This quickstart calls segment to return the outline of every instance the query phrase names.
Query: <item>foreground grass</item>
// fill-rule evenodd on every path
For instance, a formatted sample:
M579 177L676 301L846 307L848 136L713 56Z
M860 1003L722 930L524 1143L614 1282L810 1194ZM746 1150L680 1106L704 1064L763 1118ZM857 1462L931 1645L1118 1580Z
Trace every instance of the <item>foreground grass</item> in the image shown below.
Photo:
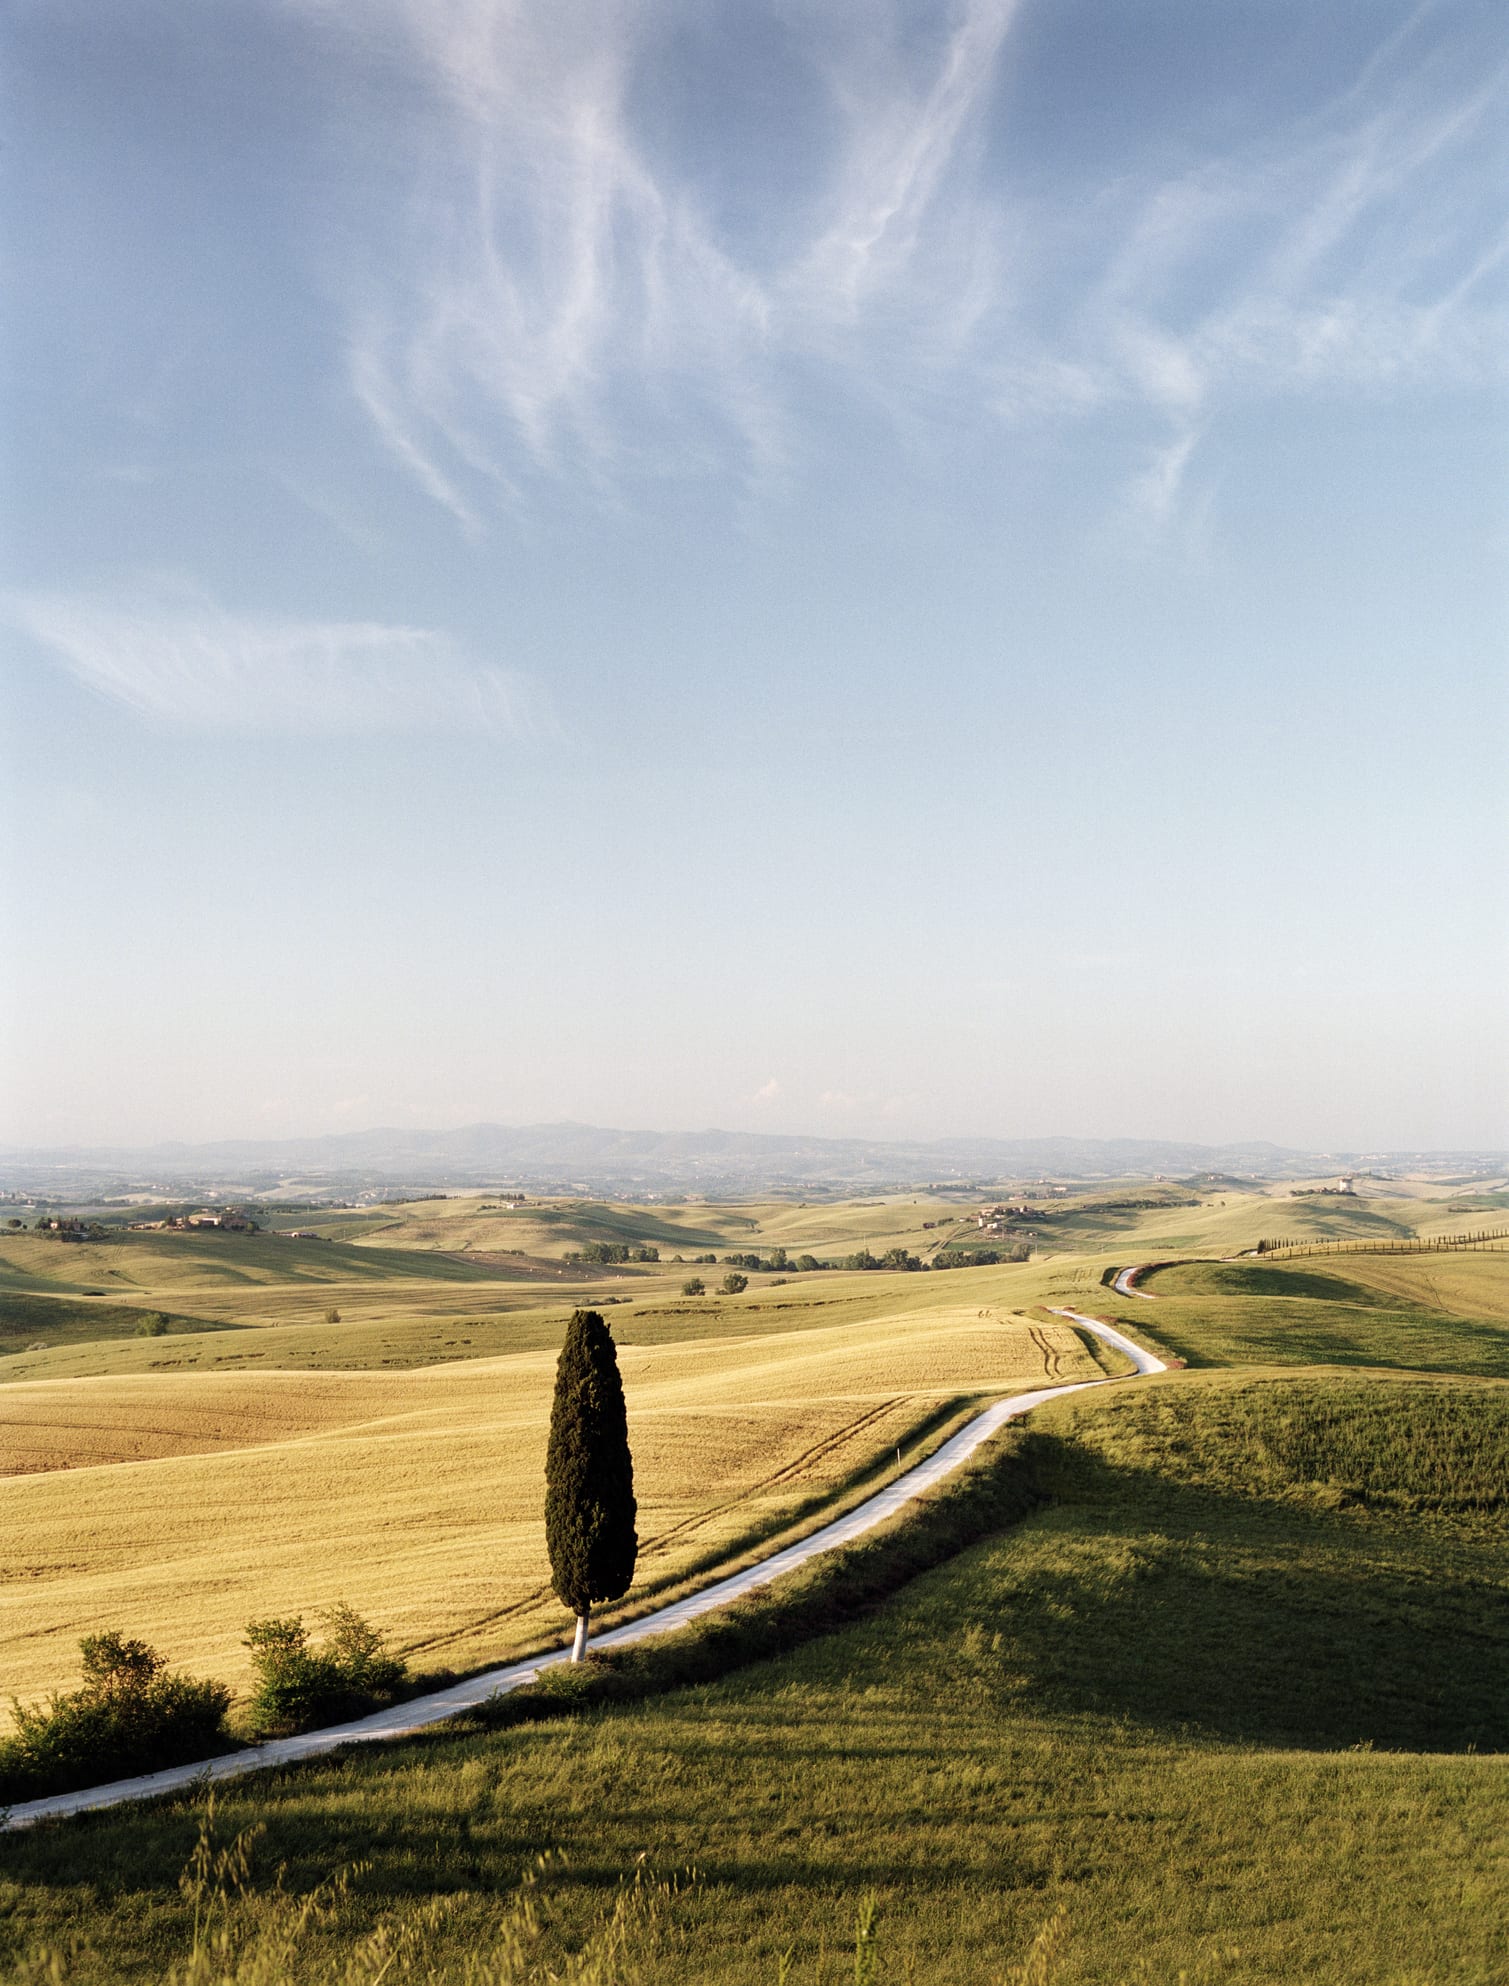
M442 1737L381 1756L361 1754L222 1794L221 1827L266 1824L257 1912L277 1913L272 1870L294 1896L354 1864L347 1895L312 1948L310 1961L350 1962L376 1927L433 1908L421 1964L387 1978L453 1977L499 1933L519 1874L552 1847L566 1852L537 1956L558 1968L604 1923L641 1856L662 1873L696 1869L642 1946L641 1979L752 1982L850 1977L946 1983L1009 1978L1045 1924L1059 1955L1037 1975L1059 1981L1492 1982L1509 1966L1504 1759L1485 1754L1509 1743L1509 1671L1499 1536L1509 1493L1509 1412L1499 1387L1423 1387L1354 1375L1335 1399L1323 1379L1182 1377L1065 1402L1045 1416L1036 1465L1056 1500L1026 1522L920 1578L871 1618L718 1682L529 1729ZM192 1913L175 1880L195 1841L196 1815L183 1806L104 1817L7 1841L0 1923L12 1953L85 1940L69 1971L79 1981L161 1979L190 1945ZM876 1895L875 1971L861 1976L851 1956L856 1909ZM1405 1508L1387 1462L1391 1451L1408 1457Z

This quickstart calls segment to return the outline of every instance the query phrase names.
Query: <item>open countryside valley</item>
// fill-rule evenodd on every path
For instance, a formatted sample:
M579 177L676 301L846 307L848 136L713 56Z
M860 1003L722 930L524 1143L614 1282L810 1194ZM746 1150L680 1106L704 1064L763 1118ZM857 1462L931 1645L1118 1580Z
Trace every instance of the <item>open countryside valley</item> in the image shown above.
M0 10L5 122L0 427L0 1986L1509 1986L1509 591L1508 4L1487 0L24 0Z
M7 1552L0 1588L0 1675L23 1707L75 1686L81 1639L119 1631L232 1692L229 1732L250 1735L248 1622L354 1608L405 1666L412 1696L561 1647L570 1624L551 1589L541 1503L555 1358L571 1311L595 1307L616 1340L635 1469L640 1554L631 1590L594 1624L608 1634L815 1532L923 1462L994 1400L1077 1387L1014 1421L885 1525L673 1633L601 1653L417 1735L173 1796L13 1831L5 1838L0 1949L17 1977L152 1981L196 1963L195 1978L873 1980L1494 1980L1509 1970L1509 1613L1504 1546L1509 1464L1509 1192L1425 1176L1343 1183L1124 1179L817 1199L604 1201L467 1193L366 1207L253 1208L257 1231L157 1226L81 1209L82 1240L28 1223L0 1240L0 1415ZM1168 1367L1148 1377L1076 1317L1106 1323Z

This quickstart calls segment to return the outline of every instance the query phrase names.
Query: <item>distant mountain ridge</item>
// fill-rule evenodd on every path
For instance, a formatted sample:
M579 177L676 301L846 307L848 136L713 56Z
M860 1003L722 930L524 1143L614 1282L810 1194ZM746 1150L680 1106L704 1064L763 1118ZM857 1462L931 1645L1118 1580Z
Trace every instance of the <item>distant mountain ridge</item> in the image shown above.
M1217 1145L1151 1139L973 1138L892 1141L717 1130L656 1132L563 1122L517 1126L482 1123L446 1130L379 1128L307 1138L164 1143L151 1147L0 1148L0 1177L61 1173L199 1182L216 1175L257 1184L284 1178L394 1181L412 1185L530 1184L639 1187L869 1186L1046 1176L1078 1179L1210 1173L1283 1178L1411 1159L1479 1165L1505 1156L1497 1153L1310 1153L1264 1141Z

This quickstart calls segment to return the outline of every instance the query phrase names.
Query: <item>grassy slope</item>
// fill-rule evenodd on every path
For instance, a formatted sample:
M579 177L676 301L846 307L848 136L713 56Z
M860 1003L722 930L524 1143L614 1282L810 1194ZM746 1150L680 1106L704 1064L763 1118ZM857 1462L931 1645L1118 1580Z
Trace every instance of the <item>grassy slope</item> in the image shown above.
M1181 1264L1156 1271L1142 1280L1155 1303L1110 1301L1103 1314L1128 1316L1193 1364L1359 1364L1431 1372L1457 1372L1509 1378L1509 1253L1396 1258L1360 1256L1301 1260L1291 1265L1250 1262Z
M371 1247L490 1251L518 1249L527 1254L558 1255L592 1242L647 1244L660 1248L662 1255L741 1252L784 1246L792 1253L842 1254L863 1245L906 1243L914 1247L935 1238L922 1221L953 1220L966 1210L955 1204L907 1194L869 1201L803 1203L790 1201L706 1202L651 1206L591 1201L536 1201L508 1210L486 1196L392 1206L383 1210L384 1220L348 1230ZM327 1230L336 1235L349 1231L333 1216Z
M1509 1416L1504 1388L1431 1386L1352 1375L1340 1403L1321 1379L1188 1377L1053 1409L1044 1459L1057 1499L1029 1521L918 1580L872 1619L704 1688L531 1730L442 1738L221 1792L221 1825L266 1824L263 1866L306 1890L340 1862L359 1861L352 1926L431 1894L461 1893L453 1938L468 1949L484 1936L493 1894L551 1844L572 1858L555 1934L570 1940L643 1853L660 1869L698 1868L649 1981L775 1982L780 1953L794 1946L794 1980L816 1979L819 1948L842 1943L865 1890L879 1894L881 1977L949 1985L1001 1976L1060 1905L1068 1925L1054 1981L1322 1982L1327 1986L1502 1980L1509 1962L1504 1761L1466 1750L1509 1742L1509 1656L1496 1536L1509 1494ZM173 1882L194 1838L194 1816L180 1809L103 1817L9 1845L6 1935L18 1946L84 1931L93 1947L77 1979L155 1979L185 1946L185 1906ZM1462 1478L1464 1425L1476 1505L1439 1489ZM1413 1511L1398 1507L1393 1457L1408 1456Z
M178 1661L241 1684L246 1676L243 1624L255 1615L307 1612L344 1598L427 1661L476 1665L551 1639L562 1618L548 1592L540 1497L554 1346L497 1360L394 1372L133 1374L12 1386L0 1401L11 1465L35 1471L0 1483L10 1577L0 1589L0 1653L6 1690L32 1695L70 1676L79 1635L124 1622ZM1033 1325L971 1305L794 1331L773 1328L670 1344L621 1344L640 1507L641 1579L673 1577L754 1527L774 1528L814 1497L891 1454L951 1400L1096 1373L1075 1335L1061 1324Z
M143 1322L157 1314L165 1317L170 1335L233 1328L183 1313L157 1312L151 1307L122 1305L101 1299L54 1297L0 1289L0 1360L36 1344L46 1347L92 1345L102 1341L135 1336Z
M244 1234L130 1232L123 1229L100 1241L77 1244L29 1233L0 1235L0 1288L71 1295L98 1286L118 1297L150 1297L157 1291L369 1281L397 1277L422 1277L457 1282L489 1278L489 1272L475 1265L415 1251L363 1249L335 1242L301 1242L276 1233Z

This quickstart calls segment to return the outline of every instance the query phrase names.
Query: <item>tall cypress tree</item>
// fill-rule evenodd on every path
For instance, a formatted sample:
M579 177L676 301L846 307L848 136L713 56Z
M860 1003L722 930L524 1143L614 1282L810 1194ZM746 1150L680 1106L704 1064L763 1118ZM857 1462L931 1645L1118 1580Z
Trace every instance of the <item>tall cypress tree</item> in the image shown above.
M612 1337L600 1313L578 1309L570 1320L558 1362L547 1457L545 1518L554 1592L578 1616L572 1661L580 1661L585 1652L591 1604L621 1598L632 1581L637 1552L636 1510L623 1390Z

